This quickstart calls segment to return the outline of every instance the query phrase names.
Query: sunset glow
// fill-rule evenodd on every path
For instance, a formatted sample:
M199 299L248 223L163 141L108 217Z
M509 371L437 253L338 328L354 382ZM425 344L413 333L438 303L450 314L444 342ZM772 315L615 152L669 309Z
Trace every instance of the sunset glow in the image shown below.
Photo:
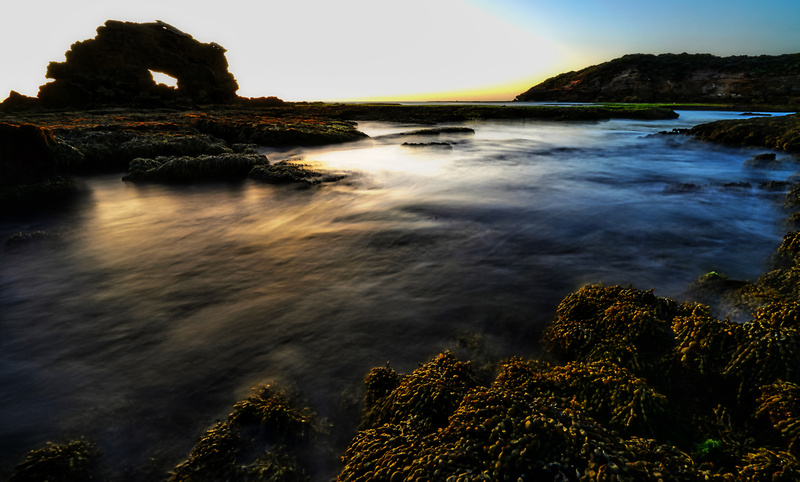
M232 0L222 10L218 3L144 0L138 2L86 0L63 2L47 0L40 2L19 2L0 21L0 39L6 47L1 52L0 97L4 98L11 89L34 97L43 83L48 62L61 61L73 42L95 37L96 29L109 19L138 22L165 21L205 42L216 42L226 48L230 69L240 85L239 96L252 97L275 95L286 100L510 100L529 87L553 75L599 63L629 53L699 52L720 55L750 55L800 52L795 26L800 17L800 3L783 0L756 3L737 1L647 3L627 1L524 2L517 0L413 0L392 3L357 0L326 2L316 0L248 2Z

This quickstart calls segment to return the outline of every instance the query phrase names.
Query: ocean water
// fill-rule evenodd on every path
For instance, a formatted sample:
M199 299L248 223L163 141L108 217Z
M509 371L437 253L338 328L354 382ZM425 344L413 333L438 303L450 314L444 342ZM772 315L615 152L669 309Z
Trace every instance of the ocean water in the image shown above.
M251 182L186 186L126 184L116 175L83 179L89 194L74 206L29 218L0 220L0 240L20 231L45 230L59 237L0 248L0 475L6 477L29 449L79 436L98 442L110 467L134 480L158 480L187 455L199 436L258 384L278 383L311 407L332 427L310 471L316 480L328 480L339 471L337 459L356 428L363 376L373 367L387 364L404 373L448 348L462 356L494 360L513 355L537 356L539 334L563 296L588 283L626 284L679 298L689 282L712 269L743 280L758 277L783 234L782 194L758 188L759 182L789 179L796 167L788 158L769 169L750 168L745 161L763 151L713 146L681 136L653 136L656 132L739 115L726 112L682 112L678 120L581 122L481 121L465 123L475 134L445 134L432 138L395 135L424 127L364 121L359 127L372 138L357 143L309 149L263 150L272 161L290 159L349 174L345 181L304 189ZM402 146L404 142L448 142L449 146Z

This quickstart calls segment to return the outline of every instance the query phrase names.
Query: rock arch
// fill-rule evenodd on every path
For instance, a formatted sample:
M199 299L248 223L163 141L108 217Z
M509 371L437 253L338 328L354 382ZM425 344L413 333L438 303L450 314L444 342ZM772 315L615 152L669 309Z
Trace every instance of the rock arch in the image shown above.
M229 70L224 48L215 43L201 43L191 36L164 22L136 23L110 20L97 29L96 38L74 43L66 54L66 61L61 63L51 62L47 70L47 77L55 80L40 87L38 98L48 106L82 106L96 104L127 104L157 100L186 100L196 103L229 103L235 101L238 84ZM156 85L149 71L162 72L178 80L177 90Z

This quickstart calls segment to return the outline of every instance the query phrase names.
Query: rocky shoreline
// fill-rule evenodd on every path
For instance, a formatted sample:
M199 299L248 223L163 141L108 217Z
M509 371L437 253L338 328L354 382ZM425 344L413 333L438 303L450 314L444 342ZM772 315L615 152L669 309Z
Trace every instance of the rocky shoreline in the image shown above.
M776 252L770 270L753 282L730 280L724 274L708 273L691 288L695 302L682 303L629 287L588 286L564 298L541 341L547 355L541 360L508 359L488 365L442 353L410 374L399 374L388 366L373 368L366 377L361 425L344 454L338 480L422 480L456 482L471 480L797 480L800 476L800 448L797 444L800 404L800 233L790 230ZM7 114L0 119L0 138L13 159L35 160L27 170L20 162L4 165L3 201L41 198L46 187L77 173L126 172L130 182L191 182L250 178L276 182L311 182L330 176L293 163L272 163L254 150L256 145L310 145L365 139L351 120L386 120L432 124L480 118L589 118L593 116L668 115L662 111L553 109L444 106L305 105L274 108L191 111L113 111ZM326 428L308 408L276 387L258 387L250 397L237 403L228 417L210 428L183 462L163 476L176 481L235 480L310 480L304 467L314 441L325 436ZM39 480L57 474L64 480L117 480L104 466L103 456L91 441L75 440L31 451L16 469L11 481ZM797 151L800 120L793 116L717 122L693 128L687 134L715 142ZM727 305L749 321L742 323L716 317L711 306ZM800 210L800 187L794 186L784 203L789 211ZM789 217L790 229L795 229L800 213Z
M677 115L669 108L624 106L532 107L325 104L285 104L269 107L253 107L259 101L249 101L250 106L216 106L201 110L109 108L87 111L33 109L0 113L0 142L6 154L0 160L0 168L5 173L0 182L0 212L43 208L61 203L79 191L71 176L129 172L124 179L130 181L186 182L254 178L262 181L284 183L290 180L310 185L329 178L316 172L304 172L304 166L293 166L293 176L267 174L287 170L260 167L249 174L254 167L270 164L266 157L256 158L256 147L312 146L356 141L368 137L357 129L356 120L377 120L435 125L444 122L460 122L477 119L510 119L593 120L616 118L654 119L672 118ZM232 159L243 159L242 155L248 155L250 170ZM168 164L172 169L161 167L149 174L143 174L144 165L153 169ZM182 165L180 176L173 168Z

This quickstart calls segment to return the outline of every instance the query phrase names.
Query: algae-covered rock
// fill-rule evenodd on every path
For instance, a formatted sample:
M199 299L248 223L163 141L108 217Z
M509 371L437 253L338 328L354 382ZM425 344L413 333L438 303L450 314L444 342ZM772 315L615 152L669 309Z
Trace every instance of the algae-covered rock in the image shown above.
M796 456L800 454L800 385L791 382L779 381L775 383L761 387L761 394L757 401L758 407L755 413L756 417L766 421L774 430L774 435L781 440L785 448Z
M718 143L739 146L761 147L791 152L800 152L800 116L794 113L790 115L762 118L723 120L697 125L689 130L689 134L702 140Z
M157 157L153 159L138 158L131 161L128 175L122 178L126 181L176 182L180 183L196 181L239 180L246 178L249 172L256 166L268 163L266 156L256 154L222 154L217 156L207 155L195 157L184 156L180 157Z
M800 480L800 461L790 453L781 451L776 451L761 447L758 451L747 454L744 458L734 479L737 482L788 482Z
M227 113L223 115L211 113L191 115L191 125L199 131L224 140L230 143L252 143L265 146L322 145L354 141L365 138L366 134L358 131L354 123L328 117L306 116L291 114L280 117L270 117L266 115L246 115L238 113Z
M106 128L59 130L59 137L82 153L83 159L71 168L71 172L84 173L113 172L126 170L132 160L139 158L153 158L161 156L186 156L219 155L232 152L225 142L207 135L178 130L178 126L169 125L162 127L155 126L144 129L126 128L122 126L110 126Z
M376 399L365 414L364 425L370 427L386 424L396 424L413 417L416 424L428 427L439 427L446 423L447 419L459 404L464 394L476 385L474 374L469 364L458 360L452 353L447 352L438 356L409 375L400 379L399 384L382 399ZM374 373L371 372L370 380L374 385ZM377 398L376 392L372 391L373 398Z
M274 481L303 482L308 480L306 473L298 464L295 453L303 450L303 443L311 439L317 431L316 417L313 412L291 401L282 391L270 386L256 388L252 396L234 405L234 410L226 420L219 422L206 432L186 460L176 467L169 480L187 482L191 481L200 482L215 480L248 481Z
M77 440L71 442L60 444L48 442L45 447L29 452L23 463L17 466L8 482L39 482L43 481L60 482L83 482L93 480L99 480L97 464L100 454L98 449L92 444L84 440Z
M748 400L752 398L752 393L760 387L780 380L800 383L800 333L793 318L788 323L777 322L770 312L767 319L756 319L751 322L741 324L736 327L734 335L737 339L737 343L729 354L730 360L722 371L722 375L733 376L739 383L739 398L744 397Z
M542 344L555 358L567 361L588 361L609 360L643 375L652 374L662 369L661 361L670 351L674 343L671 325L673 318L694 309L692 305L682 305L670 299L657 297L650 291L642 291L631 288L594 286L585 287L567 297L558 305L556 318L547 325L542 338Z
M285 161L281 161L273 164L263 164L255 166L249 173L248 177L255 180L271 184L286 184L297 183L307 185L311 185L326 182L334 182L346 177L341 174L321 172L313 170L309 166L292 162Z
M624 438L599 424L580 410L583 404L553 390L560 385L569 390L564 373L545 363L513 359L504 364L496 381L487 387L477 386L465 391L459 390L457 381L448 382L446 377L463 376L462 370L452 370L462 364L450 354L443 354L403 379L393 393L404 394L418 392L425 394L441 392L459 400L457 406L439 427L429 425L430 402L437 398L423 396L405 401L395 395L393 405L402 415L376 418L356 435L343 457L344 467L337 481L374 480L402 481L409 480L455 481L462 480L613 480L645 480L658 473L667 480L695 480L698 474L689 456L677 448L638 438Z

